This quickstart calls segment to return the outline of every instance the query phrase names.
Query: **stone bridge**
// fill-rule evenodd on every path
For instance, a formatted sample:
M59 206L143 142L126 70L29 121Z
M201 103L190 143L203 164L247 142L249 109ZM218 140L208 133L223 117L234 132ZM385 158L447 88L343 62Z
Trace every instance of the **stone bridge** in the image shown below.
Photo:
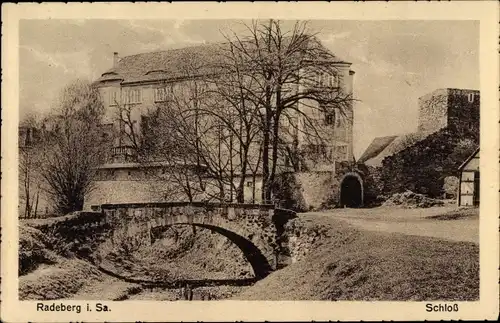
M163 231L174 225L191 225L211 230L224 236L238 246L251 265L257 279L263 278L276 269L283 248L281 239L285 223L291 218L295 217L295 213L288 210L277 209L274 205L248 204L219 204L196 202L171 202L167 203L106 204L99 206L107 222L112 228L111 240L113 244L126 241L136 247L151 245L155 240L160 238Z

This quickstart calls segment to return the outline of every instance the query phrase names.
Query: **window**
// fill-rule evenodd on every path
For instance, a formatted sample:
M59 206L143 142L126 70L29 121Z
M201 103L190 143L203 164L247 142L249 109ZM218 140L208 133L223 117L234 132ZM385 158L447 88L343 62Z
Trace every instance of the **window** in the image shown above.
M311 143L310 148L311 153L319 155L326 155L326 149L325 145L317 144L312 144Z
M338 87L338 79L337 75L326 73L321 73L323 74L319 74L317 80L319 86L332 87Z
M247 181L246 186L248 187L252 187L253 186L253 182L251 181Z
M167 100L167 92L166 88L156 88L154 91L154 98L155 102L163 102Z
M340 153L345 154L347 153L347 146L341 145L343 146L339 146L339 151Z
M338 87L338 77L335 75L329 75L329 86L332 87Z
M339 145L341 146L337 146L335 150L336 150L336 156L338 160L343 160L347 158L347 146L343 145Z
M342 127L343 125L343 118L341 116L337 116L336 121L336 127Z
M142 101L141 89L129 89L125 91L124 96L124 102L127 103L131 104L134 103L141 103Z
M119 103L118 100L118 90L114 89L112 89L109 93L109 105L112 106L117 105Z
M326 112L325 120L325 124L328 125L333 125L335 122L335 113L329 112L327 114Z
M469 103L473 103L474 101L474 93L469 93L468 96L468 101Z

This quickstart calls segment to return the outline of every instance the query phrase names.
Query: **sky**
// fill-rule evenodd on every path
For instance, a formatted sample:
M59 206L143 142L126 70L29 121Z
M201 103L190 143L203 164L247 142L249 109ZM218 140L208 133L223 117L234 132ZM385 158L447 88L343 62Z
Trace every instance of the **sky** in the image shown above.
M416 130L418 114L418 97L439 88L454 88L479 89L479 21L384 21L314 20L308 22L308 29L317 36L328 49L344 60L352 63L351 67L356 73L354 79L354 95L357 100L354 109L354 152L357 159L375 137L408 133ZM121 57L150 51L163 50L223 41L223 33L246 34L244 24L249 21L223 20L49 20L20 20L20 62L19 79L21 119L32 112L44 113L49 112L63 87L76 79L95 80L112 66L113 52L118 52ZM283 21L284 30L293 25L293 21Z

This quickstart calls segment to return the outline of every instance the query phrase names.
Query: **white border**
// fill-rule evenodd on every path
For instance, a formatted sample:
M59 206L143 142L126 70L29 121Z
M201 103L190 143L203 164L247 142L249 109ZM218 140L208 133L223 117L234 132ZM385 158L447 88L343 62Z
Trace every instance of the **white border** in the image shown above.
M10 322L15 321L59 322L74 321L219 321L302 320L445 320L496 319L498 315L498 278L499 238L498 234L499 188L499 122L500 118L498 101L498 17L499 9L497 1L465 2L423 2L275 3L184 3L162 4L145 3L49 4L4 4L2 9L2 94L2 196L1 211L2 219L1 308L2 320ZM249 19L256 18L305 19L386 20L480 20L481 146L480 267L480 302L459 302L460 312L429 313L425 311L425 302L319 302L315 301L277 302L251 301L185 302L156 302L146 301L106 302L113 310L106 313L84 312L80 314L36 312L35 302L18 302L17 297L18 238L17 219L18 185L17 168L17 134L19 98L18 94L19 46L18 24L20 19L180 19ZM66 303L83 304L88 302L71 301Z

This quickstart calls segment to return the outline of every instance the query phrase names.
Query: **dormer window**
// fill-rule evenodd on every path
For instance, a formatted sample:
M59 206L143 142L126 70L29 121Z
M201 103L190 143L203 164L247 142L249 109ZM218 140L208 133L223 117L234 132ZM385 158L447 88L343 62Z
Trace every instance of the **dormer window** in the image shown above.
M102 76L106 76L110 75L114 76L118 75L116 72L112 71L108 72L106 72L102 74Z
M153 71L149 71L145 74L147 75L154 74L159 74L166 73L166 71L164 70L151 70Z
M474 101L474 97L475 99L474 93L469 93L468 96L468 101L469 103L473 103Z

